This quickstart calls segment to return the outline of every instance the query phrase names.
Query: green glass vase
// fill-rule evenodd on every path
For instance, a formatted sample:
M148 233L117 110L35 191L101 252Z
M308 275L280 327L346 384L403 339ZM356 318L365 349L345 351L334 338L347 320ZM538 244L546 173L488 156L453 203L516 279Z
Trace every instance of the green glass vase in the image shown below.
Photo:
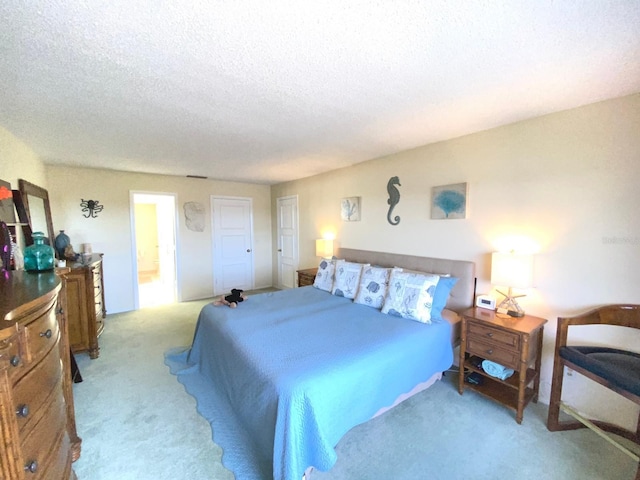
M32 271L39 272L52 270L54 267L54 259L55 255L53 247L44 243L45 238L43 232L33 232L32 236L34 244L25 248L24 253L24 266L27 271Z

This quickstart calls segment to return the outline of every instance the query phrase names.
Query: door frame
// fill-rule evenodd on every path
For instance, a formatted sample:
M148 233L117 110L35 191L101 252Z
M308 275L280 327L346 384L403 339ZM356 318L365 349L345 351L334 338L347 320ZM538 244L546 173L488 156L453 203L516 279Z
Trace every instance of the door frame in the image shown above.
M176 302L181 302L181 291L179 279L180 277L179 244L179 238L178 234L179 224L178 205L177 194L168 192L129 190L130 204L130 221L131 243L132 273L134 301L134 310L140 310L139 301L138 270L137 251L137 242L135 224L135 195L146 195L169 196L174 198L174 250L175 274L175 288Z
M216 291L216 248L218 247L216 244L216 234L214 226L214 206L215 200L241 200L249 202L250 214L249 229L251 254L250 275L250 283L252 290L255 286L255 259L254 236L254 222L253 199L252 197L229 196L221 195L210 195L210 218L212 246L212 289L214 296L220 295L226 292Z
M299 196L295 194L293 195L287 195L276 198L276 230L277 252L276 250L277 276L278 288L283 288L282 277L282 266L281 257L282 252L280 225L280 201L285 200L295 200L296 206L296 217L295 242L295 247L294 270L299 269L300 253L300 243L299 234L300 230L299 213Z

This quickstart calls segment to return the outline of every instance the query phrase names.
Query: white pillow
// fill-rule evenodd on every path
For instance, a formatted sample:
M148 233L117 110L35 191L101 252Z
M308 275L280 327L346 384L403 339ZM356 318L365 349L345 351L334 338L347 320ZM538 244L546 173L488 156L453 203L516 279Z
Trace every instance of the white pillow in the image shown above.
M368 266L363 269L357 294L353 302L373 307L377 309L382 308L388 287L390 275L392 270L402 271L402 269L395 269L380 267L374 267Z
M332 290L332 294L338 296L342 296L346 298L353 299L357 293L363 267L368 267L370 264L364 264L348 262L343 260L337 260L335 268L334 281Z
M322 259L318 267L318 270L315 277L313 285L314 287L324 291L331 292L333 285L334 280L335 264L335 260L328 260Z
M437 275L440 277L449 277L452 275L450 274L443 274L430 272L415 270L397 267L393 267L396 268L400 268L400 270L409 273L413 273L429 275Z
M382 310L382 313L398 316L415 320L424 323L431 323L431 309L434 295L439 279L439 275L433 275L392 271L387 292Z

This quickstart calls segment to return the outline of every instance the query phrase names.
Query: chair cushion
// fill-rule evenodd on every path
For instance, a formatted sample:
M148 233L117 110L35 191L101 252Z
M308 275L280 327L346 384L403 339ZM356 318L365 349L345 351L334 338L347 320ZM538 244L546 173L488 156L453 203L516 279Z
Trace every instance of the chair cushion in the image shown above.
M640 396L640 354L622 350L603 347L581 346L567 346L560 349L559 354L561 357L599 376L621 389L632 393L637 396Z

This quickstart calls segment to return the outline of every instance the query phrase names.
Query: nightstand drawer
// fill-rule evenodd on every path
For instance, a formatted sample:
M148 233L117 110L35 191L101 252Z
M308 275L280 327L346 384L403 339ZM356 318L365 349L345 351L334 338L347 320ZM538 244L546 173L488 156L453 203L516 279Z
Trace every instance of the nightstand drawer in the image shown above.
M489 341L500 345L510 349L516 350L520 350L520 335L512 332L507 332L503 330L489 326L473 322L469 322L468 331L469 339Z
M517 370L519 369L519 360L520 352L508 350L485 342L479 341L475 338L468 338L466 347L467 353L492 361L504 366Z

